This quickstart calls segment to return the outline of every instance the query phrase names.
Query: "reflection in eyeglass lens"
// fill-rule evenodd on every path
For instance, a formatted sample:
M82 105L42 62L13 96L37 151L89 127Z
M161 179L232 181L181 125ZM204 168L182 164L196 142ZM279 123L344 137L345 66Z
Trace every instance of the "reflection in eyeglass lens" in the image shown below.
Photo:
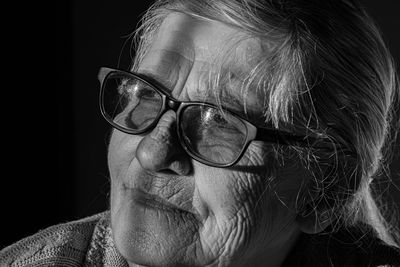
M162 99L161 95L145 83L135 78L118 77L118 85L117 90L113 89L119 93L115 96L118 100L114 102L118 104L115 109L120 111L115 117L114 122L118 124L135 130L139 130L143 129L152 123L157 116L162 106Z

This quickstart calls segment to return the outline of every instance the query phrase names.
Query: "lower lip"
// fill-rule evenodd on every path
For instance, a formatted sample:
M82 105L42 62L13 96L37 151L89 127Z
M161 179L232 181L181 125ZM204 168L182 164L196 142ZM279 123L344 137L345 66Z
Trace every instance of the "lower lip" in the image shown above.
M146 193L139 189L135 188L129 188L124 186L124 190L125 196L127 201L126 204L130 203L133 205L131 207L136 213L140 211L136 208L141 208L142 212L149 211L153 211L157 213L158 217L161 211L167 215L172 215L172 218L180 218L187 222L191 221L197 225L202 221L199 216L191 212L180 209L166 202L161 202L154 198L153 196ZM150 215L150 212L145 214Z
M167 211L178 211L180 210L170 205L162 203L156 200L150 196L146 194L142 193L137 193L139 194L134 194L134 201L138 204L144 206L145 206L148 208L157 209Z
M168 212L181 213L189 213L185 211L175 207L174 206L164 202L164 203L157 200L152 196L138 189L127 189L130 199L134 201L134 203L140 206L144 207L148 209L160 210Z

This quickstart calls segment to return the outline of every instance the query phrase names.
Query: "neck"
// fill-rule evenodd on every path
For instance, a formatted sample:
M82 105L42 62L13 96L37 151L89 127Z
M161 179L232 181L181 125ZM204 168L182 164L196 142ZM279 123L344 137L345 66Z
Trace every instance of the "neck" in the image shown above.
M260 250L260 247L256 248L259 252L253 254L249 257L241 259L240 262L231 265L237 267L241 266L264 267L280 267L288 256L291 251L299 238L301 233L298 229L294 229L292 233L290 234L288 239L284 241L264 249L265 250Z

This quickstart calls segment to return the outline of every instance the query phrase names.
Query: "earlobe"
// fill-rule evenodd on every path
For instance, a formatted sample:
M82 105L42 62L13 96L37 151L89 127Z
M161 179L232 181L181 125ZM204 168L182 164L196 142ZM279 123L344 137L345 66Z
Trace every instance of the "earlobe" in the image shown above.
M329 226L330 226L333 220L333 211L331 210L324 210L326 211L318 212L319 211L314 211L306 215L302 215L298 214L296 217L296 222L302 232L309 234L314 234L319 233L323 231Z

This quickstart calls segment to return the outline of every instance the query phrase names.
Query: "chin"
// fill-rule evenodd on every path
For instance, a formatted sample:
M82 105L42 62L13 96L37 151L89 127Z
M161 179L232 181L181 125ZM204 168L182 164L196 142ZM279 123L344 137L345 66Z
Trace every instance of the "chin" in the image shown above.
M133 201L125 200L115 202L121 205L118 207L111 205L111 223L114 242L118 250L125 259L129 262L147 266L196 266L196 259L190 258L199 254L195 251L196 246L198 231L197 223L184 214L174 213L151 209L143 207Z

